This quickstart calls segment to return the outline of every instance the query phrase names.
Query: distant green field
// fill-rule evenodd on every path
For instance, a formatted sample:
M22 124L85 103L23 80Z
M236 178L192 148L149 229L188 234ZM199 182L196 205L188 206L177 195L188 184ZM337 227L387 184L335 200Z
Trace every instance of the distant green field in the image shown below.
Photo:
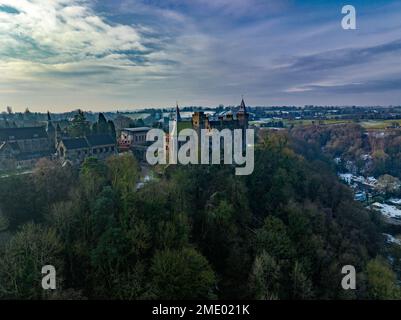
M397 123L401 126L401 120L373 120L369 121L366 121L358 123L363 127L367 129L384 129L388 127L392 126L392 124Z
M362 121L357 123L366 129L385 129L391 126L395 123L398 123L401 127L401 120L370 120L366 121ZM328 120L315 120L314 123L317 124L329 125L332 124L338 124L353 123L353 121L345 119L346 120L340 119L332 119ZM307 126L312 124L312 120L283 120L284 123L287 127L292 125L297 126Z
M283 121L284 123L287 127L292 125L297 126L306 126L314 124L312 123L319 124L328 125L333 124L350 123L351 121L352 120L335 119L331 119L329 120L285 120Z

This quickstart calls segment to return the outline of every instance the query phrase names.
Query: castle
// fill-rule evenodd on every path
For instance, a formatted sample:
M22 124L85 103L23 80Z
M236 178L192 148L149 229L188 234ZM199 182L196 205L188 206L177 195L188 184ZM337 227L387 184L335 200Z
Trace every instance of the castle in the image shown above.
M210 133L215 129L219 131L226 129L234 130L238 129L242 130L242 140L243 146L246 144L245 133L249 126L249 114L243 98L236 114L232 110L224 113L211 116L202 111L194 112L190 120L184 120L182 119L178 105L177 104L172 128L169 128L169 132L166 136L165 149L168 159L171 159L171 154L174 148L172 143L173 139L177 137L182 130L187 129L191 129L195 130L199 138L201 135L201 130L205 130ZM177 149L178 149L186 142L178 142ZM199 148L202 141L198 140Z

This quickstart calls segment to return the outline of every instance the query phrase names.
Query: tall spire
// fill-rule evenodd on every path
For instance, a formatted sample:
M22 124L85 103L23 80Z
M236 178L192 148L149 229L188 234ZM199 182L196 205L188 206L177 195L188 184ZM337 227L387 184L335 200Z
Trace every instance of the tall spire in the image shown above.
M242 99L239 110L240 113L247 113L246 106L246 104L245 104L243 96L242 95Z
M179 108L178 103L177 101L176 106L176 113L175 120L178 121L176 122L181 121L181 117Z
M52 123L50 113L48 110L47 115L47 119L48 117L47 123L46 130L49 134L49 132L54 132L55 130L55 129Z

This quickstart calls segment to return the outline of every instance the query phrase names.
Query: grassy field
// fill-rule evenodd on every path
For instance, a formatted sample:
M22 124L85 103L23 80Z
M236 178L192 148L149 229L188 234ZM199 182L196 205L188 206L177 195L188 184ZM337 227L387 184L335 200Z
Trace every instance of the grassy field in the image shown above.
M329 120L285 120L283 121L286 127L292 126L306 126L314 124L312 123L319 124L327 125L334 124L343 124L353 122L350 120L335 119L331 119Z
M372 120L370 121L364 121L359 123L361 126L367 129L384 129L391 126L395 123L399 123L397 124L401 126L401 120Z
M358 122L356 123L367 129L385 129L391 126L396 123L401 127L401 119L399 120L370 120ZM315 120L315 124L324 124L322 125L338 124L353 123L353 120L345 120L331 119L329 120ZM312 120L289 120L287 121L283 121L286 126L288 127L292 125L297 126L306 126L312 124Z

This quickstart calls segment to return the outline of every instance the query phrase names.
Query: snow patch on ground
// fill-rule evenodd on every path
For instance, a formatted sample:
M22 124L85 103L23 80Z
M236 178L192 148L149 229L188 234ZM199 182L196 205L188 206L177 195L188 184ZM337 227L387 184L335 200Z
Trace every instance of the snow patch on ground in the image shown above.
M379 211L385 216L389 218L392 218L401 219L401 210L394 206L386 204L376 202L372 204L372 206L373 208Z
M382 234L386 237L386 241L389 243L393 243L399 245L401 245L401 240L400 240L389 234L384 233Z

